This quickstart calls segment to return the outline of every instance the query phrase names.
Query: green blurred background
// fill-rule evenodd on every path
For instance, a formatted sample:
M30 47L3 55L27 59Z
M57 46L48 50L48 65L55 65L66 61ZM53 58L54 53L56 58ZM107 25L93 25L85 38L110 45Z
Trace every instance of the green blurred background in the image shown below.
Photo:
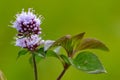
M93 50L93 52L96 52L96 56L97 54L104 65L108 73L106 74L99 74L95 75L91 74L87 74L76 69L72 67L71 66L62 79L63 80L120 80L120 64L119 60L120 56L120 49L119 51L120 45L120 1L118 0L0 0L0 68L4 73L8 80L32 80L34 79L33 75L33 71L28 61L28 55L26 56L21 57L18 61L16 61L16 57L18 52L20 48L14 46L13 41L14 41L13 37L14 37L16 33L16 30L7 26L10 25L10 21L14 20L14 18L15 14L19 12L20 12L24 7L26 11L29 8L34 8L37 14L42 14L45 18L41 26L42 28L43 34L42 34L44 39L50 39L54 40L64 35L69 34L74 35L81 32L86 32L86 36L84 37L94 37L102 41L110 48L110 52L104 52L97 50ZM57 59L53 58L47 58L39 63L38 67L39 75L39 80L56 80L56 79L63 69L61 64Z

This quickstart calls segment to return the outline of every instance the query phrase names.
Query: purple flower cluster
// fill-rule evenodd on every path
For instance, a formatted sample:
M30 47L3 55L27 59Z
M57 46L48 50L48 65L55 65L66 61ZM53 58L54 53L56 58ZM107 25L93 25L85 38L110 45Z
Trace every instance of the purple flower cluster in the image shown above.
M41 29L40 27L41 21L40 17L38 17L32 12L34 12L33 9L28 9L28 12L25 12L23 9L21 13L16 15L16 19L13 23L13 28L17 28L16 29L18 32L16 40L16 46L19 46L23 48L27 48L27 49L32 51L33 50L34 50L40 45L44 43L44 39L43 41L40 37L39 39L39 34L41 34Z
M35 50L40 44L44 44L44 40L41 39L41 37L40 39L38 35L31 35L30 37L16 38L16 46L20 46L20 47L29 49L30 50Z
M20 37L21 36L29 34L40 34L41 32L41 28L40 27L41 21L40 17L38 17L34 14L32 9L31 8L27 10L29 11L27 12L24 11L24 10L19 14L16 15L16 21L13 22L13 27L16 28L19 33Z

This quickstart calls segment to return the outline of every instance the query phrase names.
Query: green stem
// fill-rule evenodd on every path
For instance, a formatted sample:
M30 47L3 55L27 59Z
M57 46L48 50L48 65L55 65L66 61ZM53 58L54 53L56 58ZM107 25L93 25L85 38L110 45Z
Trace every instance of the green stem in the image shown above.
M35 80L38 80L37 67L35 57L34 53L32 53L33 62L34 74Z
M58 76L57 80L61 80L61 79L69 67L68 65L65 65L63 70L59 76Z

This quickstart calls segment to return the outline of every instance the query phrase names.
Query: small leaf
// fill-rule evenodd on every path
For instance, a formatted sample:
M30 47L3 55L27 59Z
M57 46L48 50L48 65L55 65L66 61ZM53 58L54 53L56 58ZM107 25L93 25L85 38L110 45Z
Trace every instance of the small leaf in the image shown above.
M103 66L96 55L91 52L87 51L79 53L73 61L73 65L78 69L84 71L88 73L94 74L101 73L105 73L106 72Z
M60 53L61 46L57 46L59 47L56 47L53 51L58 54Z
M81 41L83 38L85 34L85 32L78 34L72 37L72 45L74 48L74 50L73 55L76 51L76 50L79 46L81 42Z
M35 54L35 59L36 63L39 63L42 59L46 58L45 57L38 55L40 54Z
M71 65L71 63L69 59L69 58L64 55L60 55L60 57L63 59L64 63L67 63L67 65Z
M53 43L51 47L56 47L61 46L65 49L68 54L71 53L72 53L73 49L73 46L70 44L72 44L71 35L68 35L64 36L60 38Z
M54 57L59 58L59 56L57 55L58 54L51 50L48 50L46 54L47 57Z
M78 34L72 37L72 39L74 42L78 41L82 41L80 40L84 37L85 33L85 32Z
M42 47L40 48L35 52L34 53L41 57L45 57L46 55L46 50L45 52L43 47Z
M28 50L23 49L19 51L18 54L17 59L21 56L27 54L28 52Z
M105 44L100 41L96 39L91 38L87 38L85 39L80 43L82 44L78 47L77 51L87 49L100 49L105 51L109 51L109 50Z
M58 39L53 43L52 47L60 46L64 46L66 43L71 37L71 35L68 35L64 36Z
M40 54L36 54L35 52L34 57L35 55L35 60L37 64L43 59L44 59L44 57L39 55ZM33 59L32 54L29 59L29 63L33 66Z
M33 61L32 58L33 54L34 54L36 62L37 63L38 63L43 59L46 57L46 52L45 52L43 47L40 48L34 52L32 53L30 54L32 54L29 59L29 63L32 65L33 65Z

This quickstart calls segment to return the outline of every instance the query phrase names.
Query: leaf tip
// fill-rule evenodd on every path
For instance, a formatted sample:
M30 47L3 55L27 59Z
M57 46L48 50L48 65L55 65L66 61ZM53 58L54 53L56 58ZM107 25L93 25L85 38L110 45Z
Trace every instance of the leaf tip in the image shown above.
M96 70L92 71L89 71L86 73L91 74L96 74L107 73L107 71L105 70Z
M66 35L65 37L69 39L71 38L71 35Z

